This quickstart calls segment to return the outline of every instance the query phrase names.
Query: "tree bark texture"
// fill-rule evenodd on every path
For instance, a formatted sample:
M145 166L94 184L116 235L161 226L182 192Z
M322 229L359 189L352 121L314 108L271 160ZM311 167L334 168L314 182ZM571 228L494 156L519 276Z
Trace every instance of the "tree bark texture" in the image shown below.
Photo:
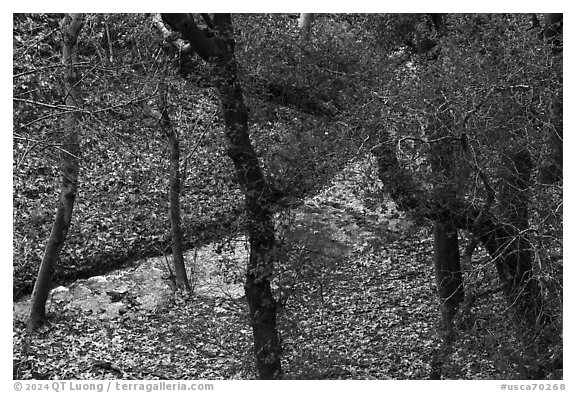
M172 246L173 262L176 275L176 284L178 288L191 292L191 288L189 280L187 276L183 253L181 222L180 207L180 152L178 136L173 127L168 114L168 101L166 92L162 92L160 105L161 113L160 125L169 142L170 150L170 170L169 177L170 199L170 207Z
M244 103L241 86L237 76L237 62L235 56L231 14L215 14L213 23L218 35L213 38L206 37L190 18L179 15L163 15L163 19L174 28L179 30L202 58L211 62L214 66L214 83L219 93L225 126L225 135L227 142L227 154L233 162L237 179L243 190L245 197L246 214L248 219L247 229L250 247L245 286L245 292L249 307L249 313L254 335L254 349L258 374L261 379L280 379L282 375L280 360L281 346L276 324L277 303L273 296L270 283L274 266L275 233L272 210L272 193L267 183L250 140L248 128L248 111Z
M45 307L50 289L54 267L58 260L70 226L73 208L78 185L80 146L80 121L78 112L72 112L66 117L64 126L65 130L62 143L61 162L62 183L60 196L55 218L42 260L39 269L32 294L29 327L32 331L41 326L46 320L46 312ZM70 14L65 16L62 22L63 48L62 62L65 66L65 102L68 107L77 107L80 102L80 76L76 67L77 59L77 42L83 19L83 14Z

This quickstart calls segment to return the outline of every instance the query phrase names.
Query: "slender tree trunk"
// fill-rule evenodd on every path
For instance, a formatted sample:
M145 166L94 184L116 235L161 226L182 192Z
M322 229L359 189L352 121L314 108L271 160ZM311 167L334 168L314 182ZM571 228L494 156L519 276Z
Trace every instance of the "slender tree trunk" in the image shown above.
M78 184L80 145L80 121L78 112L68 114L65 121L65 129L62 146L61 161L62 183L60 197L55 218L39 270L32 294L29 327L32 331L40 326L46 321L46 312L45 307L50 289L54 267L58 260L69 229ZM66 106L73 107L78 106L80 91L79 86L80 76L74 64L78 61L76 57L78 35L82 25L82 14L70 14L65 16L62 23L63 45L63 52L62 61L65 66L65 76Z
M308 41L310 37L311 29L312 24L314 20L314 14L312 13L301 13L298 22L300 30L300 37L302 41Z
M169 175L170 199L170 208L172 243L173 260L176 276L176 285L181 289L191 292L191 287L187 276L183 253L180 207L180 152L178 136L174 130L171 123L168 112L168 105L167 92L162 92L160 105L161 113L160 125L169 142L170 150L170 171Z

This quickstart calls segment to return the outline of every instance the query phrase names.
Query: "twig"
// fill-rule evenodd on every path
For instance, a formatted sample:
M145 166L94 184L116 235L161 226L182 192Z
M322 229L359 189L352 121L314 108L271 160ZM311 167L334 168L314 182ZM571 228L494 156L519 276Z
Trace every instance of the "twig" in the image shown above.
M76 159L80 159L80 158L66 150L54 144L50 144L42 141L33 139L28 137L21 136L14 133L13 137L14 139L21 140L34 143L35 144L41 144L47 147L52 147L71 156Z
M465 160L474 170L478 175L482 181L486 190L487 196L484 206L474 221L472 228L472 233L473 237L470 242L466 247L463 256L464 261L470 263L473 253L479 242L480 229L482 222L487 215L495 199L495 191L489 181L488 177L475 161L469 146L467 134L463 131L460 138L462 149L464 153ZM462 123L463 125L469 116L467 116ZM490 89L490 94L494 90Z
M186 178L187 170L187 165L188 161L196 152L200 144L203 140L207 132L209 127L206 127L203 131L195 145L190 152L182 161L182 171L181 178L182 184L183 184ZM215 116L218 111L217 109L212 115L209 121L209 124ZM194 131L198 125L199 119L196 122L192 131Z
M62 64L55 64L53 65L52 65L41 67L26 71L13 75L13 79L17 78L35 73L44 71L48 69L64 67L68 65ZM82 62L80 63L75 63L75 66L83 66L88 65L91 63L89 62Z
M21 102L39 106L48 108L53 109L64 110L62 111L72 112L77 111L78 108L72 106L64 105L54 105L41 102L33 100L20 98L13 98L13 101Z
M455 136L449 135L447 136L441 137L436 139L426 140L420 138L414 137L404 137L398 140L398 145L399 147L402 142L409 140L426 144L431 144L441 142L446 140L450 140L457 141L461 138Z
M105 28L106 36L108 43L110 54L110 62L113 63L113 49L111 37L109 30L109 25L106 21L105 23Z
M17 53L18 55L22 57L32 48L37 47L38 43L47 38L60 29L58 28L53 28L50 32L43 36L39 37L32 42L29 46L24 49L22 53Z
M481 100L477 103L475 107L466 113L457 126L457 128L461 128L465 127L466 123L472 114L473 114L479 110L481 106L485 103L495 90L495 88L493 85Z

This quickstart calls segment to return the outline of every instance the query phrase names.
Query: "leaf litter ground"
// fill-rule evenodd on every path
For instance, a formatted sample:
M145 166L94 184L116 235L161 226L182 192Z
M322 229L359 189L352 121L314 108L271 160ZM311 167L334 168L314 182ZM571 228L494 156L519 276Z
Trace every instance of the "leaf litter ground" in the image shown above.
M287 379L427 379L432 350L439 344L436 331L438 301L436 297L432 261L432 239L429 233L412 225L389 201L382 203L383 196L369 162L353 163L318 194L293 211L278 216L282 255L273 285L276 293L283 301L278 320L283 346L283 368ZM50 324L28 337L24 322L29 312L29 299L14 303L13 369L14 379L249 379L256 378L253 366L252 339L241 280L247 256L245 239L235 238L191 251L186 255L195 288L191 295L174 291L169 279L168 260L162 257L144 260L130 267L54 289L48 303ZM495 370L479 353L471 352L473 367L460 377L477 378Z

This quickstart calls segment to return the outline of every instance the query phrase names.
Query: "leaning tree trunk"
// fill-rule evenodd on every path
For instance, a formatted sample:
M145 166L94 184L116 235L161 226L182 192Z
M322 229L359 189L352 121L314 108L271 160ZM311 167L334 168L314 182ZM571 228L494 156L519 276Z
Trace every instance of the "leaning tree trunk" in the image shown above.
M187 276L183 253L180 206L180 152L178 136L172 126L168 112L168 99L166 91L162 91L161 94L159 125L166 136L168 140L170 148L170 170L169 177L170 199L171 232L172 242L172 250L175 273L176 284L178 288L191 292L191 286Z
M246 275L245 292L249 307L249 314L254 336L254 349L258 374L261 379L278 379L282 377L280 358L281 346L276 324L277 303L272 294L271 281L274 266L275 232L271 207L273 203L271 190L265 179L256 154L251 143L248 130L248 110L244 103L241 86L237 74L237 62L235 56L231 14L216 14L213 23L219 36L212 38L207 37L189 16L181 14L163 14L162 19L175 29L180 31L196 53L205 60L214 64L214 81L220 96L227 143L227 154L233 162L237 179L243 190L245 198L245 210L248 221L247 227L250 249Z
M78 183L80 146L79 137L81 125L78 112L70 112L65 119L61 156L62 162L62 183L60 197L55 218L39 270L32 294L29 327L32 331L42 325L46 319L45 307L50 289L54 267L58 259L69 229ZM78 35L82 25L82 14L70 14L65 16L62 23L63 49L62 61L65 66L65 85L66 97L65 102L68 107L76 107L79 103L80 88L79 88L80 76L75 65L77 61L77 43Z

